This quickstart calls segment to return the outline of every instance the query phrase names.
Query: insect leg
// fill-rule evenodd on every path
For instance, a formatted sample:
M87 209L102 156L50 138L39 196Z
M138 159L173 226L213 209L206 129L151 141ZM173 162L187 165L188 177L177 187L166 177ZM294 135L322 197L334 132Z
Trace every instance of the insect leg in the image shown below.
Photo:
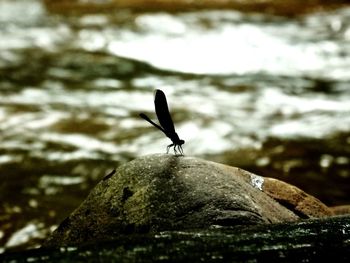
M167 146L167 153L166 151L167 155L169 153L169 149L173 146L175 145L173 144L171 144Z
M181 155L184 155L184 153L181 145L178 145L178 148Z
M177 145L175 143L174 145L174 152L176 156L177 154L177 150L176 149Z

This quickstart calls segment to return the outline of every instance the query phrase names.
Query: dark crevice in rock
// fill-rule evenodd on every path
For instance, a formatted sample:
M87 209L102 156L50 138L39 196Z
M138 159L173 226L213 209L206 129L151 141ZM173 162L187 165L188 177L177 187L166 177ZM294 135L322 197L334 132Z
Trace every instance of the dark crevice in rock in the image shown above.
M105 181L112 177L115 173L116 171L114 168L112 171L105 176L102 180Z
M122 201L123 203L129 199L134 193L128 188L130 187L125 187L123 190Z
M229 210L225 211L225 210L221 211L222 214L216 218L215 218L214 222L216 225L225 226L246 225L248 221L249 222L248 224L262 223L264 221L260 215L256 213L237 209L238 210Z
M286 208L291 211L301 219L307 219L311 218L307 215L296 209L294 208L296 207L291 204L282 200L276 200L277 202Z

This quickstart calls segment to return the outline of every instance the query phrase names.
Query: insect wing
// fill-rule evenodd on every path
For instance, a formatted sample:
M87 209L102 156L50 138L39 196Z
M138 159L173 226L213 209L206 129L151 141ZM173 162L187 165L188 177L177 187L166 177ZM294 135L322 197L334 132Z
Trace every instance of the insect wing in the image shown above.
M142 113L140 113L139 116L150 123L151 124L155 127L159 129L160 130L165 133L165 131L162 127L155 123L146 115Z
M160 124L163 128L167 134L174 134L175 130L173 122L169 111L167 102L165 94L160 90L156 90L155 97L155 108L156 114Z

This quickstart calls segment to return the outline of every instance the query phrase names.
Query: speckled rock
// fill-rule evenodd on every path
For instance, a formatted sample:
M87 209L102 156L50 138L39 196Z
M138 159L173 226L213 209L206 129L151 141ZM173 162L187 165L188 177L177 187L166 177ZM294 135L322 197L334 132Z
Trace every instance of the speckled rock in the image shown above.
M327 217L333 215L333 213L331 209L316 198L306 193L300 189L295 186L291 185L279 180L272 178L264 178L264 184L263 191L276 200L286 206L297 214L302 218L318 218Z
M350 205L340 205L338 206L330 207L330 209L334 215L350 215Z
M235 167L225 166L230 170L234 171L236 170L240 170L240 173L238 173L246 182L259 189L279 203L292 211L300 217L304 219L328 217L328 216L346 214L350 211L350 206L346 206L330 208L315 197L308 194L302 190L295 186L274 178L265 177L259 176Z
M245 181L245 176L251 174L241 169L234 169L224 165L190 157L180 157L172 155L149 155L134 160L119 167L115 174L107 176L92 190L87 198L69 217L64 220L58 228L45 243L44 246L60 246L81 244L85 242L115 238L120 234L130 233L153 232L166 230L205 229L215 225L228 226L273 223L299 220L299 218L294 212L283 206L259 189L258 185Z

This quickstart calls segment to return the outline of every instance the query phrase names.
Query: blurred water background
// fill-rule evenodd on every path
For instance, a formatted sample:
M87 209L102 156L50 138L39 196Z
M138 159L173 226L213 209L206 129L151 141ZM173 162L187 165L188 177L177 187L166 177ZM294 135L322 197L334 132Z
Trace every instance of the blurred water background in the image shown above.
M0 250L36 247L86 196L96 183L114 168L141 155L165 152L169 139L137 116L141 111L154 118L153 91L156 87L166 93L178 134L187 141L184 147L185 154L240 167L263 176L278 178L296 185L329 205L350 204L350 7L320 9L303 15L283 16L264 13L206 9L183 12L148 12L109 8L96 12L61 7L58 12L51 8L50 1L30 0L0 0Z

